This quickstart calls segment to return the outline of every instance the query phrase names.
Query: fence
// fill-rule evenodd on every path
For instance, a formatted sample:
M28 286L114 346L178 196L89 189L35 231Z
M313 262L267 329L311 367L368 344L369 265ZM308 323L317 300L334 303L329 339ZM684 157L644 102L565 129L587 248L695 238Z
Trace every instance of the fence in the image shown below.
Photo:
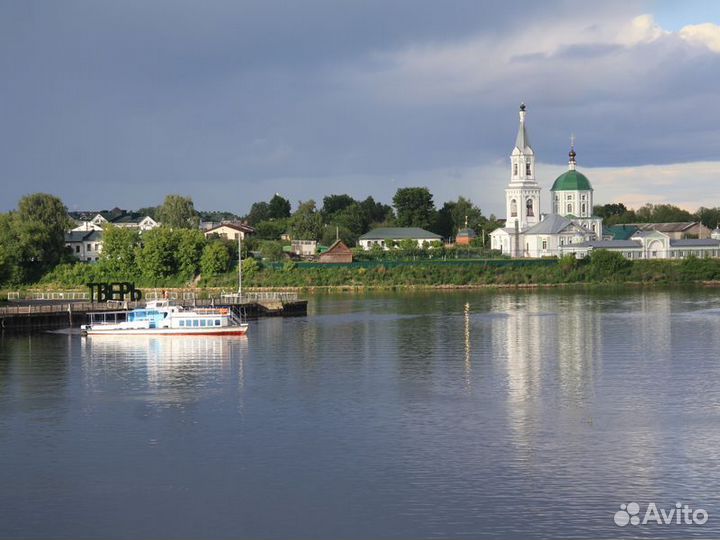
M518 267L541 266L552 266L558 264L558 259L554 258L546 259L431 259L409 260L386 259L367 261L357 261L350 263L335 263L301 262L294 263L296 268L303 269L328 268L376 268L380 267L391 268L406 266L465 266L488 267ZM267 267L277 270L283 269L285 263L262 263Z
M289 302L298 300L298 295L296 292L278 291L274 291L256 292L252 291L244 293L240 296L236 293L224 294L226 293L220 294L221 302L236 303L258 302L267 301Z

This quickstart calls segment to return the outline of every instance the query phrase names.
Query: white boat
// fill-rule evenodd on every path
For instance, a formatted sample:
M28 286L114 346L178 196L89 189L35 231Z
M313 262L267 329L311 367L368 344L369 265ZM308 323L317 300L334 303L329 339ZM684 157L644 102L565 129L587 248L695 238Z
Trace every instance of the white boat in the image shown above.
M121 311L94 312L89 314L90 323L80 327L85 335L245 335L249 327L229 308L197 308L187 309L173 304L167 300L149 301L145 308Z

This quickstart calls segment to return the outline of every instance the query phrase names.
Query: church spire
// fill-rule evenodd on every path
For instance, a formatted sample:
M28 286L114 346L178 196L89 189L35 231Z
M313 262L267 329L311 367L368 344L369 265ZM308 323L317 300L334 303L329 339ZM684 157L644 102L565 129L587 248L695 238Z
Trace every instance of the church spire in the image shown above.
M571 134L570 141L571 143L569 155L569 163L568 161L569 170L575 170L576 168L576 153L574 149L574 146L575 138L574 134Z
M529 139L527 135L525 124L526 112L526 105L521 102L519 114L520 119L520 123L515 145L517 149L524 153L532 153L532 149L530 145Z

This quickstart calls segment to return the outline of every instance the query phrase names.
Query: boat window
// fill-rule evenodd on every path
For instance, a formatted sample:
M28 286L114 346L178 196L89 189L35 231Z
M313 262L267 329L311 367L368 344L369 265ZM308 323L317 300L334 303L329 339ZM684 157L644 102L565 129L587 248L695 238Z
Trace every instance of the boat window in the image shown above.
M179 322L179 326L182 327L184 326L184 320L180 320Z
M221 321L218 319L216 319L215 322L215 326L221 326Z
M206 319L205 321L204 319L200 321L200 326L204 326L202 327L206 326Z
M199 326L199 321L197 320L193 320L193 326L195 327Z

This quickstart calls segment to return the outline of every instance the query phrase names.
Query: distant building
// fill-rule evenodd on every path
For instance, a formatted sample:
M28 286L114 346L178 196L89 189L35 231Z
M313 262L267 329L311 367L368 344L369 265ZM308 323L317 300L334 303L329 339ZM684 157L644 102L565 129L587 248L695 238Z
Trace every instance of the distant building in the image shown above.
M365 250L369 250L376 246L388 250L404 240L414 240L420 248L426 243L430 243L443 240L441 236L417 227L393 227L391 228L377 228L366 233L360 237L358 243Z
M570 146L568 170L556 179L551 189L551 200L552 214L540 214L541 187L535 178L535 156L526 129L526 108L523 103L520 107L520 122L515 144L510 156L510 181L505 191L506 199L506 224L490 233L491 248L513 257L533 257L558 256L561 246L569 242L578 243L602 239L602 219L593 215L593 189L587 177L577 170L574 143Z
M159 226L159 223L149 216L134 212L129 212L115 207L113 210L96 212L69 212L69 216L77 222L77 228L83 228L87 229L93 226L102 228L108 224L120 227L135 228L144 231L150 230Z
M319 262L324 263L338 263L345 264L352 263L353 259L352 251L340 240L336 240L325 252L320 254L319 258Z
M456 236L455 243L457 245L470 245L477 237L477 233L472 229L468 228L464 228L459 230Z
M298 256L303 257L309 257L313 256L317 253L318 247L318 242L314 240L292 240L291 245L291 252Z
M217 236L229 240L238 240L239 237L244 240L247 236L255 233L255 229L246 224L238 223L224 223L208 229L204 231L205 238L209 238L213 236Z
M101 230L74 230L65 234L65 246L71 253L81 261L86 262L97 262L102 251L103 239L103 234Z
M654 230L643 231L639 230L627 240L611 240L591 241L566 245L561 248L561 254L573 254L578 258L583 258L589 255L596 249L602 249L619 252L628 259L682 259L689 256L704 257L720 257L720 239L709 238L701 239L674 239L669 234Z
M667 235L672 239L676 240L685 239L705 239L711 237L711 230L700 222L692 222L645 223L635 223L625 225L628 227L634 227L641 231L656 231L661 232Z

